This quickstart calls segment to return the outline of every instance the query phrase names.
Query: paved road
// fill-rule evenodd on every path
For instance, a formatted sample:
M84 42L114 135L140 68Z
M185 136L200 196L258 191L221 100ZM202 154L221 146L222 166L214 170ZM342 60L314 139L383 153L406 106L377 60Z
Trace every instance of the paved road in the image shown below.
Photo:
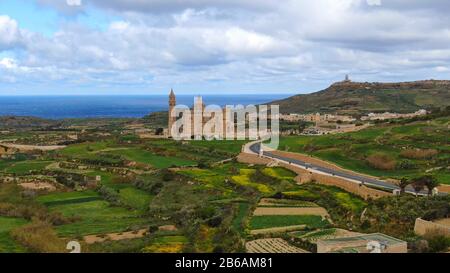
M355 181L361 182L367 186L371 186L377 188L383 188L392 191L396 189L400 189L398 186L384 181L360 175L348 173L341 171L339 171L309 163L299 160L291 158L278 155L268 151L264 151L263 154L264 156L272 158L277 159L306 168L312 171L320 172L342 178L356 183ZM250 146L250 150L254 153L259 154L261 143L256 143ZM415 192L411 186L406 187L406 192L413 194L415 194ZM420 192L421 195L427 195L427 191L423 190L425 191Z

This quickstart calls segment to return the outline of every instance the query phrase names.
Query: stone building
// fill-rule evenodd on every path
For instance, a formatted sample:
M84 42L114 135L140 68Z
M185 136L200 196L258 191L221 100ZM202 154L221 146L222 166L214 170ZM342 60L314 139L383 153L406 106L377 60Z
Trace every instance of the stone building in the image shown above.
M208 122L214 118L214 114L210 117L205 117L205 111L206 107L201 96L194 97L194 106L191 110L191 134L194 139L200 139L203 135L203 128ZM228 137L226 133L229 132L234 131L234 138L238 137L237 131L237 127L240 125L245 127L247 124L248 115L249 114L245 113L246 121L241 123L237 123L234 118L236 113L235 111L227 111L227 108L221 108L222 114L222 120L221 122L223 135L215 135L216 138L226 138ZM178 118L176 117L172 117L171 114L177 106L176 100L176 96L172 88L169 95L169 110L168 127L167 134L168 138L173 137L171 129L176 122ZM245 138L249 137L250 133L256 134L257 132L251 130L247 128L245 130ZM226 117L230 116L230 118Z
M373 234L366 234L350 237L342 237L340 238L317 240L317 252L320 253L407 253L407 242L401 240L381 233L375 233Z

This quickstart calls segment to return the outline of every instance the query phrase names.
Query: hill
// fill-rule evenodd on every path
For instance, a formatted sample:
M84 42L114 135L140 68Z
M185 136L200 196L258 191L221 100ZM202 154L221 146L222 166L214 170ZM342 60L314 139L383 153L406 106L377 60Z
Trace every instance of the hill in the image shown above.
M450 144L448 136L450 132L450 106L447 109L428 116L406 120L401 120L377 124L362 131L335 135L311 136L285 136L280 139L280 150L307 154L333 163L350 170L378 177L400 179L404 177L412 178L426 174L434 175L440 183L450 185Z
M280 113L312 113L316 112L348 114L356 115L372 112L386 112L386 111L403 113L414 112L420 109L430 109L438 107L442 107L450 105L450 81L446 81L427 80L425 81L407 82L397 83L364 83L347 81L335 83L328 88L322 91L310 94L298 95L270 103L280 105Z
M9 128L12 129L35 128L46 128L58 125L58 122L53 120L44 119L35 117L17 116L0 116L0 129L5 129Z

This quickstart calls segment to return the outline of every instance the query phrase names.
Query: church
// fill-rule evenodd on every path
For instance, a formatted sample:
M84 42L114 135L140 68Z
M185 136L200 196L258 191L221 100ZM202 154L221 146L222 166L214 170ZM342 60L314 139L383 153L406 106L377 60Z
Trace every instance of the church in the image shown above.
M201 96L196 96L194 99L194 106L190 113L191 121L191 129L190 131L194 139L200 139L203 135L203 129L208 122L209 121L214 118L214 114L210 117L205 117L205 111L206 107ZM172 130L174 124L181 118L171 114L175 111L177 105L176 100L176 96L172 88L169 95L169 107L168 130L168 134L169 138L174 138ZM226 110L224 107L222 110L222 118L221 123L223 128L222 132L226 132L227 128ZM225 134L224 134L219 137L223 138L227 138Z
M227 106L223 108L211 106L206 107L201 96L194 97L194 108L189 108L177 105L176 96L172 88L169 95L168 138L175 138L174 133L178 136L184 134L183 139L191 139L200 140L204 137L233 140L236 139L245 139L256 140L262 135L266 136L270 134L272 125L268 126L268 112L274 113L272 105L269 112L266 106L257 106L252 105L246 106ZM190 129L185 130L184 125L180 125L181 120L186 124L190 124ZM270 122L275 122L271 118ZM276 112L278 116L278 107ZM276 124L278 125L278 119Z

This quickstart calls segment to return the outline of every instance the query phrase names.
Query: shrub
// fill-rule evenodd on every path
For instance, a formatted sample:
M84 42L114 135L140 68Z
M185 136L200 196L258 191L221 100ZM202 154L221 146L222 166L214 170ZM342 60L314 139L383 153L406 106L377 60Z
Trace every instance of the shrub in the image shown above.
M167 169L163 169L162 172L162 177L163 181L167 181L166 182L174 180L175 176L171 171Z
M434 149L409 149L402 151L400 154L402 157L412 159L427 159L432 157L438 154L438 151Z
M446 251L450 246L450 238L447 238L445 235L438 232L428 232L428 233L424 235L425 239L428 241L429 249L430 252L435 253Z
M414 162L407 160L404 160L400 161L397 165L397 169L401 169L406 170L416 169L417 167L417 166Z
M63 240L58 237L50 224L46 222L40 221L35 219L32 223L19 228L15 229L11 232L12 237L23 245L27 247L31 252L42 253L58 253L65 252L65 245Z
M375 155L370 155L366 160L369 166L381 170L394 170L396 167L396 161L389 156L388 155L380 154L373 154Z

